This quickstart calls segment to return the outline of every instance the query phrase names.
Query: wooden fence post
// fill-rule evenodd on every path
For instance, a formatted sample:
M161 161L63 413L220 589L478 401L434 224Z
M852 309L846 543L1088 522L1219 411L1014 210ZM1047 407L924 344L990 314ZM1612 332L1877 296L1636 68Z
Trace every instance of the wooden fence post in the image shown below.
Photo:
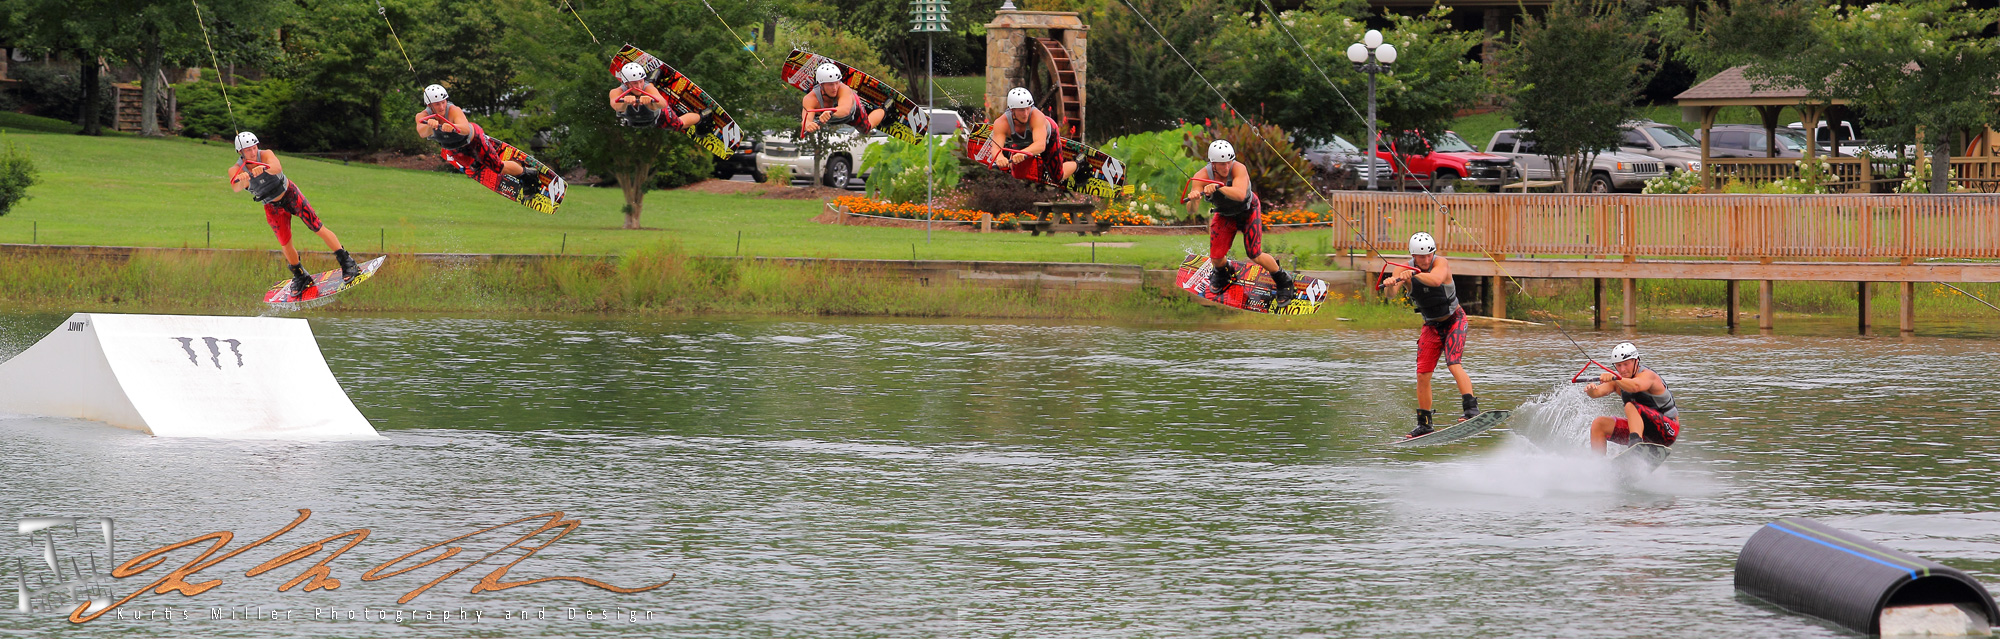
M1606 314L1605 309L1605 290L1603 278L1592 278L1593 286L1593 329L1602 330L1604 326Z
M1900 301L1899 326L1901 335L1909 336L1914 334L1914 282L1900 282Z

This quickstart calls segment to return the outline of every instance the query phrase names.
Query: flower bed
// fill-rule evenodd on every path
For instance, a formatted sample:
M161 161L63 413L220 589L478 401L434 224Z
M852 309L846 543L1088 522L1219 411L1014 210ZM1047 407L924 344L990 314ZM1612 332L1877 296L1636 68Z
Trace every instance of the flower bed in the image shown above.
M972 209L937 207L927 209L923 204L886 202L865 197L849 195L832 198L832 203L853 214L916 220L930 219L940 221L973 223L979 221L986 212ZM995 214L991 216L996 224L1010 225L1017 220L1032 219L1032 215L1022 212Z
M834 197L831 203L853 214L915 220L933 219L937 221L967 223L978 222L985 212L979 210L939 206L928 211L922 204L888 202L855 195ZM1333 215L1307 210L1268 211L1265 216L1266 225L1332 224L1338 221ZM1151 227L1160 225L1158 218L1135 212L1123 205L1095 212L1096 219L1109 222L1117 226ZM1003 227L1012 227L1016 221L1035 219L1027 212L993 214L994 223Z

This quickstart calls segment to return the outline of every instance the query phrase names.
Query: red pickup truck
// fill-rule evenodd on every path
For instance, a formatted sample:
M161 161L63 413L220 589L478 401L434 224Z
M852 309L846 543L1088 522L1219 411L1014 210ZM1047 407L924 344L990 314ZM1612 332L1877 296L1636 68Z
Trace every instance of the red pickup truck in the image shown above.
M1519 181L1521 174L1520 168L1509 157L1477 151L1453 132L1447 131L1433 140L1412 132L1386 139L1387 150L1377 151L1378 158L1392 163L1406 180L1406 187L1412 181L1434 192L1450 192L1461 180L1479 186L1492 188ZM1380 188L1395 189L1393 174L1377 179Z

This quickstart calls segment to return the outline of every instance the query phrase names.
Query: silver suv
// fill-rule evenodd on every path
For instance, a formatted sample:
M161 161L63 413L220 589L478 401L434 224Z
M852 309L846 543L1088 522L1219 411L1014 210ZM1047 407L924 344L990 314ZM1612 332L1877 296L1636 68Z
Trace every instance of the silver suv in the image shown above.
M1699 140L1676 126L1650 121L1627 122L1623 127L1620 151L1645 155L1661 160L1669 171L1697 170L1701 168L1701 153Z
M1606 150L1592 155L1586 191L1594 193L1643 190L1645 180L1658 177L1664 173L1663 162L1650 156L1611 150ZM1489 143L1487 152L1511 158L1522 170L1526 180L1556 180L1554 167L1548 158L1534 153L1533 142L1524 139L1529 129L1511 129L1497 132Z

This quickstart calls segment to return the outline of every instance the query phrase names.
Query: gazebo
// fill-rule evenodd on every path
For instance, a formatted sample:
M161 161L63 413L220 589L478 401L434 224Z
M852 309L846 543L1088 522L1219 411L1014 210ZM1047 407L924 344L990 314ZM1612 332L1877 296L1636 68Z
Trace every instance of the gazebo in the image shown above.
M1777 158L1776 134L1783 109L1790 108L1797 112L1808 137L1813 138L1820 122L1830 116L1838 118L1847 114L1846 100L1819 101L1811 98L1807 89L1796 87L1755 87L1744 75L1745 67L1739 66L1722 71L1675 97L1685 120L1700 123L1704 188L1713 188L1716 178L1731 177L1747 181L1769 181L1794 174L1794 160ZM1753 107L1759 114L1766 132L1767 158L1711 158L1712 128L1719 110L1731 106ZM1838 150L1843 127L1831 125L1832 153L1826 160L1832 173L1841 179L1833 187L1847 191L1866 191L1872 168L1861 158L1841 157ZM1808 143L1802 153L1808 158L1818 157L1817 143Z

